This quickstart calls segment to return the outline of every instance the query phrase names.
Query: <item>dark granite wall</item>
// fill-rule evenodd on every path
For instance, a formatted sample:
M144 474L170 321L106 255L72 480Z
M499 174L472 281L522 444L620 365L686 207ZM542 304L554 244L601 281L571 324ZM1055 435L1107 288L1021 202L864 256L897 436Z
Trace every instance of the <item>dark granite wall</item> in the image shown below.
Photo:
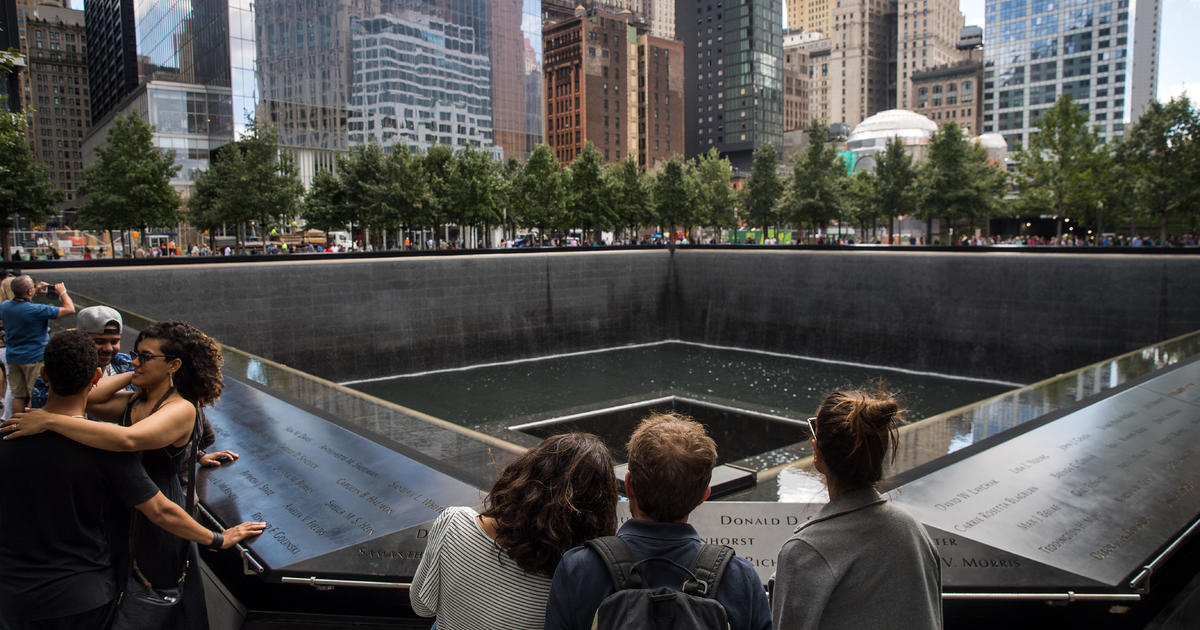
M347 380L676 338L724 346L760 349L946 373L1029 382L1200 328L1200 257L1174 256L775 250L692 250L682 249L492 255L33 271L39 279L62 280L73 290L155 319L185 318L226 343L326 378Z
M659 251L614 252L591 255L543 254L491 256L415 257L391 259L137 267L71 271L32 270L36 278L66 282L69 289L153 319L181 319L191 322L220 341L316 375L340 381L664 339L668 299L664 286L669 258Z
M1200 328L1200 259L1194 256L1082 255L980 253L789 251L758 252L679 250L672 268L679 305L679 338L722 346L754 348L977 377L1031 382Z

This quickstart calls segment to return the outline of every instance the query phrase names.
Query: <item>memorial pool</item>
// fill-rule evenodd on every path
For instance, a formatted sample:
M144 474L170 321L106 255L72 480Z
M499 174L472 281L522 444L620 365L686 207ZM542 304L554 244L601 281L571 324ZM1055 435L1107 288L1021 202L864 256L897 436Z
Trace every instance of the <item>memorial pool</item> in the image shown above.
M908 410L907 419L915 420L975 402L1019 385L843 362L823 361L789 354L715 347L683 342L666 342L457 369L343 383L360 391L501 439L517 439L511 427L670 396L705 401L753 413L801 420L811 414L826 392L839 388L880 387L897 395ZM760 470L795 459L797 452L785 450L739 463ZM624 442L626 435L605 435L603 428L593 428L615 447ZM764 450L784 449L796 441L789 439Z

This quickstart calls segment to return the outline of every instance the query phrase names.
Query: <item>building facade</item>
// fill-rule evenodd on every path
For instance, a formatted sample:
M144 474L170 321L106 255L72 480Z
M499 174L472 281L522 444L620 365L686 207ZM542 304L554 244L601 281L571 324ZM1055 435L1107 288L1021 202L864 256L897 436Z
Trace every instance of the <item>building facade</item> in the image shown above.
M1011 151L1028 144L1039 116L1062 95L1070 95L1089 116L1089 123L1098 127L1101 137L1107 140L1121 137L1133 112L1140 112L1154 95L1150 87L1157 87L1157 23L1160 19L1159 0L1078 0L1071 2L1036 0L1018 2L987 0L986 7L983 131L1003 134ZM1149 42L1135 44L1135 10L1146 19L1144 28L1153 32ZM1144 75L1136 80L1133 73L1135 63ZM1134 60L1134 54L1142 54L1143 61Z
M637 127L636 146L639 167L644 171L653 171L673 156L682 153L684 146L684 50L681 42L641 34L637 39L636 96Z
M560 164L570 164L590 141L607 161L618 161L634 154L630 139L635 137L637 120L631 113L630 98L636 98L636 90L630 82L631 65L636 62L636 36L626 16L595 12L582 13L574 17L546 25L543 32L545 57L544 68L546 139Z
M685 102L690 109L685 117L685 157L692 158L714 147L730 160L735 169L748 172L756 149L767 144L782 148L783 128L782 8L780 2L768 0L747 0L741 3L688 2L676 0L676 30L678 39L684 43Z
M123 99L138 87L137 47L135 35L134 0L90 0L84 5L86 40L89 51L87 58L88 66L89 86L91 93L91 124L95 125L118 105Z
M838 0L833 11L832 42L828 114L830 122L839 122L854 126L868 117L896 106L896 19L895 4L886 0Z
M953 120L973 136L981 134L983 95L982 80L983 70L981 61L964 60L954 63L917 71L912 74L912 99L905 107L939 124Z
M838 0L786 0L787 24L788 29L797 29L809 32L819 32L828 36L832 31L833 23L833 12Z
M90 123L90 100L83 12L52 5L36 5L23 18L22 31L25 36L26 71L22 75L22 92L29 123L27 133L34 155L47 169L52 185L64 192L64 200L60 206L63 211L78 206L77 190L82 183L82 142Z
M398 142L420 149L445 141L452 145L491 148L496 155L524 157L542 140L541 4L532 0L414 0L396 3L382 0L259 0L253 3L212 0L171 3L148 0L88 0L88 40L96 54L90 64L90 75L103 87L92 102L96 138L88 145L98 146L114 113L137 110L152 116L173 111L179 92L188 95L171 130L187 129L183 137L155 136L172 142L182 166L180 188L186 195L194 174L206 168L212 152L238 136L252 117L274 125L306 185L318 169L334 167L336 155L356 142L378 141L388 147ZM201 125L193 124L199 105L214 121ZM155 104L158 98L170 98L172 103Z
M954 63L966 58L958 46L964 23L958 0L900 0L897 4L897 54L899 66L897 70L897 102L902 106L912 101L912 73Z
M803 31L785 31L783 55L783 71L784 93L783 126L784 132L807 128L813 118L812 103L810 92L811 72L809 51L805 41Z
M416 151L425 151L438 144L476 148L493 147L491 69L489 57L474 49L476 38L472 28L448 23L428 14L405 11L398 14L351 20L351 43L354 61L354 71L347 116L350 143L361 144L373 141L388 149L398 143Z

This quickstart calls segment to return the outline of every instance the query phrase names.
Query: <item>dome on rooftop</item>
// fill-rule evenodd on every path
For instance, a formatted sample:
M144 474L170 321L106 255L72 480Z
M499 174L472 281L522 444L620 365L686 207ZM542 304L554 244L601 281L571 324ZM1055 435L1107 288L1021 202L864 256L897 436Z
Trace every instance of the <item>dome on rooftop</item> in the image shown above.
M853 128L846 145L855 154L856 162L855 171L866 170L873 170L874 154L883 150L891 138L898 137L912 157L919 160L923 155L923 147L928 144L932 135L938 128L937 124L925 116L908 110L895 109L881 112L864 120Z
M925 116L908 110L894 109L881 112L870 117L855 126L848 140L852 147L857 140L867 140L875 138L896 136L907 137L929 136L938 129L937 124Z

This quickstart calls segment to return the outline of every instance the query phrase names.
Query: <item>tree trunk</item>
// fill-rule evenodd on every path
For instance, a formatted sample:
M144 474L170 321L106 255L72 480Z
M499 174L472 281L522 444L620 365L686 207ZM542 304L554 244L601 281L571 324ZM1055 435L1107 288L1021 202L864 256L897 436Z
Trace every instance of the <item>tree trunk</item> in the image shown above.
M1165 213L1161 215L1160 230L1160 241L1159 245L1163 247L1167 246L1167 216Z
M2 255L5 262L12 261L9 237L11 229L9 222L6 217L0 225L0 239L2 239Z

